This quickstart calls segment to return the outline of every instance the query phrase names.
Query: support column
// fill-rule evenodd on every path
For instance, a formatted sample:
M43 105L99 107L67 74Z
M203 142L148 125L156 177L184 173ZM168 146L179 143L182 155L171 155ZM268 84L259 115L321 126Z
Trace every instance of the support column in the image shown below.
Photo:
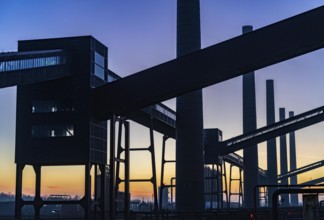
M91 165L89 164L85 164L85 194L83 199L84 217L86 219L91 219L91 175L90 177Z
M104 164L100 164L99 166L100 172L100 212L101 218L102 220L106 219L106 202L107 204L106 195L106 166Z
M296 165L296 146L295 137L295 133L294 131L289 133L290 153L290 171L295 170L296 170L297 166ZM298 206L298 194L292 194L290 195L291 199L291 205L294 206ZM290 177L290 184L293 185L297 185L297 175L295 175ZM293 117L294 116L294 112L292 111L289 112L289 117Z
M267 172L268 184L275 185L279 184L278 183L277 176L278 176L277 163L277 158L276 139L274 138L267 141ZM267 121L267 125L269 125L275 123L275 110L274 89L274 85L273 80L266 80L266 107ZM268 191L268 195L269 207L273 206L272 205L271 200L272 200L272 196L274 192L278 188L269 188Z
M127 121L125 121L125 219L130 219L130 155L129 157L130 149L130 129L129 122Z
M161 173L159 193L159 211L162 211L163 207L162 205L163 199L163 191L165 187L164 180L164 167L166 162L165 157L165 153L166 141L168 138L169 137L165 135L163 136L162 147L162 151L161 168Z
M109 171L109 218L110 220L114 220L115 218L115 129L116 117L117 116L113 115L110 120L110 157L109 166L110 164Z
M286 135L286 134L281 136L280 137L280 166L281 174L289 172L288 171L287 150ZM289 204L289 195L285 194L284 193L281 197L281 205L284 206L288 206ZM281 121L285 119L285 108L279 108L279 113L280 121ZM281 185L288 185L288 178L286 177L281 179Z
M152 179L151 181L153 185L154 205L154 211L158 212L158 207L157 190L156 172L155 151L154 141L153 128L153 119L151 118L150 136L150 145L149 150L151 154L152 168Z
M25 166L25 164L16 163L16 185L15 202L15 219L19 220L20 218L21 220L21 210L23 206L22 193L22 186L23 170Z
M38 220L40 219L40 210L43 205L43 202L41 196L41 166L39 165L33 165L33 168L35 173L36 179L36 183L35 194L34 203L35 219Z
M251 208L253 207L254 190L254 186L258 184L258 153L257 144L243 150L244 166L243 164L244 172L244 207ZM249 132L257 129L256 120L256 109L255 86L255 82L254 71L243 75L243 133ZM253 26L243 26L242 30L243 34L253 31ZM258 192L256 198L258 202Z
M183 95L177 98L176 104L177 108L176 133L176 183L177 187L176 192L176 211L190 211L192 212L204 210L204 173L203 140L203 120L202 97L202 90L199 90ZM199 0L177 0L177 57L180 57L200 49L200 4ZM188 75L188 77L196 77L193 75Z

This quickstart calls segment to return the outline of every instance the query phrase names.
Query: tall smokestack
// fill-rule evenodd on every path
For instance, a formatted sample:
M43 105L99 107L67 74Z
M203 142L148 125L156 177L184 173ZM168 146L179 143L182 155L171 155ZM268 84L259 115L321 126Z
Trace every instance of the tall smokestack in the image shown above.
M297 168L296 163L296 146L295 137L295 133L294 131L289 133L290 155L290 171L294 170ZM291 205L293 206L297 206L298 204L298 194L292 194L290 195L291 201ZM297 185L297 177L296 175L290 177L290 184L293 185ZM293 117L294 116L294 112L292 111L289 112L289 117Z
M176 183L177 187L176 192L176 211L202 211L204 208L204 173L203 140L203 119L202 96L202 90L197 90L197 91L178 97L176 103L177 109L176 132ZM177 58L200 49L200 4L199 0L177 0ZM188 75L188 77L196 77L193 75Z
M276 143L276 139L274 138L267 141L267 170L268 184L275 185L279 184L278 183L277 178L277 171L278 173L277 166L277 156ZM266 101L267 121L267 125L269 125L275 123L275 110L274 89L274 84L273 80L266 80ZM271 208L272 205L272 196L276 188L269 188L268 191L268 203Z
M244 206L249 208L253 208L254 189L254 185L258 185L258 154L257 145L255 145L243 150L244 166ZM255 82L254 71L243 75L243 133L251 131L256 130L257 126L256 125L256 109ZM243 26L242 30L243 34L253 31L253 26Z
M281 174L289 172L288 171L287 152L287 146L286 139L286 135L282 135L281 137L280 135L280 166ZM281 202L282 206L288 206L289 204L289 195L287 194L283 194L281 197ZM285 118L285 108L279 108L279 113L280 121L284 120ZM288 185L288 178L284 178L282 179L281 180L281 185Z

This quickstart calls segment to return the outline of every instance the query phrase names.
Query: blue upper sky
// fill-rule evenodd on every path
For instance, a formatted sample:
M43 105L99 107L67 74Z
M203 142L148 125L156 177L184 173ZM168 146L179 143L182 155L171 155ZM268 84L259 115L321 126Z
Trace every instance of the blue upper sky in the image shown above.
M45 1L31 0L0 0L0 51L17 51L17 40L62 37L84 35L91 35L109 47L109 68L121 76L125 76L175 58L176 32L176 0L90 0L49 0ZM256 29L322 5L324 0L302 0L298 1L284 0L261 1L255 0L240 1L236 0L201 0L201 21L202 47L206 47L241 34L242 25L252 25ZM324 63L324 50L319 51L257 71L256 77L258 126L265 126L265 79L275 79L275 88L276 108L285 107L289 110L293 110L297 114L323 105L324 96L323 77ZM240 77L204 89L204 110L205 127L217 127L223 130L225 139L238 134L242 132L242 81ZM15 88L0 89L0 191L13 191L14 171L15 105ZM324 130L323 123L303 130L296 132L297 146L297 166L301 166L315 161L323 159ZM260 146L260 166L266 169L264 145ZM170 100L167 104L174 108L174 101ZM138 137L134 142L142 143Z

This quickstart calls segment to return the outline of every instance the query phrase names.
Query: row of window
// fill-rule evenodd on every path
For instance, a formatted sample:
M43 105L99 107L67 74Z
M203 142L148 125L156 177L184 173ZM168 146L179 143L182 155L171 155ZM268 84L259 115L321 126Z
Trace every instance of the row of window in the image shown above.
M63 137L74 136L74 128L72 124L58 124L54 125L36 125L32 126L32 137Z
M40 101L33 101L32 104L32 113L51 112L67 112L74 111L74 108L71 100L58 101L48 100L42 100Z
M35 58L31 59L17 60L12 61L8 61L0 62L0 72L11 71L19 70L23 69L27 69L39 67L51 66L60 64L64 64L66 62L65 57L59 56L53 56L51 57Z

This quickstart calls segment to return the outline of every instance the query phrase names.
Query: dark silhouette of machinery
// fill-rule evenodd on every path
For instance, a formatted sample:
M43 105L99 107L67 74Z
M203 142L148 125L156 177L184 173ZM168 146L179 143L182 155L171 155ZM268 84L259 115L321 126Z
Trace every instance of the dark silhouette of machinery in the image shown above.
M105 196L107 149L107 124L106 120L110 119L111 125L110 151L112 155L110 159L110 218L114 219L114 191L116 174L114 166L117 161L115 157L115 123L117 118L122 119L128 118L160 132L170 137L176 137L175 126L176 119L174 112L158 102L185 94L223 81L324 47L324 33L322 21L324 21L324 6L310 11L201 50L185 52L176 59L121 79L107 68L107 48L91 36L37 40L19 41L18 52L0 54L0 87L17 85L16 155L17 170L16 184L16 217L21 218L21 208L25 205L33 205L35 209L35 218L40 219L40 209L47 204L79 204L84 208L85 218L91 218L91 204L100 209L100 218L105 218ZM323 120L323 107L298 115L256 130L250 131L238 137L216 143L205 149L212 162L218 163L218 156L222 156L272 138L313 124ZM41 167L54 165L83 165L85 169L85 195L80 201L47 201L42 199L40 194L41 184ZM32 165L36 175L35 197L34 201L23 201L22 196L22 175L25 165ZM100 188L94 191L101 194L95 197L97 201L91 201L90 174L91 167L95 169ZM186 200L186 191L178 195L177 200ZM125 200L129 199L129 189L125 188ZM203 198L202 192L198 191L196 197ZM200 204L194 207L195 211L202 209ZM125 183L129 183L129 177L125 176ZM129 212L129 207L125 206L125 213ZM184 205L181 211L187 211ZM123 149L128 153L129 147ZM180 161L179 166L186 165ZM204 165L198 162L197 166ZM153 156L154 151L150 145ZM184 141L180 138L176 141ZM127 158L123 162L128 163Z

